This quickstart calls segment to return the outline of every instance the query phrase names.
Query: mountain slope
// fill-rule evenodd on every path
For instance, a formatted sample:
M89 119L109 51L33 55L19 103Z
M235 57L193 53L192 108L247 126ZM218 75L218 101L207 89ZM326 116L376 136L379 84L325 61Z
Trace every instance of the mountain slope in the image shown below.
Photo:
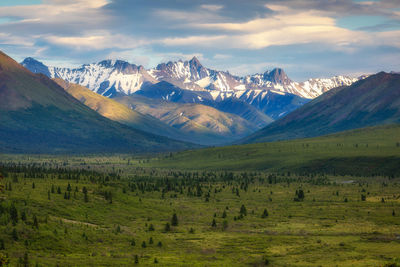
M347 87L340 87L329 91L298 109L281 119L271 124L259 131L244 139L243 142L248 143L290 139L317 136L352 129L370 126L400 122L400 75L381 72L359 81Z
M149 115L145 115L133 110L122 104L112 99L100 95L80 85L69 83L59 78L55 78L54 81L66 90L66 91L84 104L97 112L101 115L114 121L117 121L136 129L155 134L168 137L177 140L181 140L189 142L194 142L195 140L174 128Z
M213 145L225 143L233 141L245 136L261 128L260 127L236 115L223 112L208 106L194 103L176 103L160 99L149 98L141 95L131 95L133 96L117 97L115 100L143 114L148 114L158 119L179 130L187 135L192 137L196 143Z
M103 117L80 102L66 92L61 87L44 75L33 74L6 55L0 51L0 152L54 153L107 152L140 152L163 151L173 149L182 149L192 146L190 145L133 129Z

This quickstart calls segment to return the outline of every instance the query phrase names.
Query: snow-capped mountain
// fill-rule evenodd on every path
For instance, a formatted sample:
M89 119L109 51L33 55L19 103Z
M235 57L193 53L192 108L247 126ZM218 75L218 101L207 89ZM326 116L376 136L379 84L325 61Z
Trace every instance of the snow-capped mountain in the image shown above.
M333 76L335 77L327 78L322 78L310 79L306 81L299 84L300 87L304 89L304 90L310 97L314 98L320 95L333 88L341 86L348 86L357 81L361 79L363 79L367 76L361 76L357 78L354 78L346 76Z
M60 78L69 82L80 84L101 95L111 97L138 94L148 97L182 103L196 103L211 106L217 108L230 99L243 101L242 110L238 109L239 105L235 102L234 114L240 114L248 110L250 105L273 119L278 119L332 88L344 85L349 85L364 77L354 78L343 76L321 79L310 79L301 83L291 80L283 69L277 68L263 73L240 77L233 75L228 72L214 70L204 67L197 58L193 56L192 60L163 63L152 69L146 70L143 66L139 66L120 60L105 60L98 63L87 64L77 68L68 68L48 67L32 58L25 59L21 64L33 72L40 72L52 78ZM223 112L228 112L225 104Z
M167 81L181 88L191 90L214 90L223 92L236 90L242 88L235 88L240 85L240 78L233 76L226 72L213 70L204 67L195 56L189 61L185 61L171 62L159 64L156 68L149 70L150 74L156 79L160 81Z
M48 67L37 61L31 58L26 58L21 64L33 72L40 72L52 78L60 78L71 83L75 83L84 86L97 93L108 97L112 97L118 95L129 95L134 93L139 90L146 83L158 83L143 67L120 60L105 60L98 63L88 64L83 65L79 68L68 68Z
M198 91L208 91L213 95L214 99L224 99L227 93L233 95L240 94L238 95L249 94L248 90L256 90L254 93L264 95L269 91L294 94L304 98L314 98L335 87L345 85L349 85L360 79L343 76L336 76L331 78L315 79L310 79L304 82L295 82L288 77L283 69L278 68L259 74L250 75L243 77L234 76L228 72L214 70L204 67L195 56L190 60L164 63L160 64L155 68L147 70L142 66L138 66L121 60L105 60L98 63L87 64L77 68L68 68L48 67L32 58L25 59L21 64L27 68L34 72L40 72L52 78L60 78L70 82L79 84L88 88L102 95L112 97L116 95L130 95L141 89L143 85L156 83L162 81L166 81L174 85L183 89Z

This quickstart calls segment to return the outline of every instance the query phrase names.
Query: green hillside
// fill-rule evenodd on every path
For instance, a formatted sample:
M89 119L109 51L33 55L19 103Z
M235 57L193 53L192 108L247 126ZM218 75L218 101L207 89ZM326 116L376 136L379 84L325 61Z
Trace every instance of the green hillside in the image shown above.
M140 153L186 148L190 145L136 130L105 118L81 103L65 91L53 81L43 75L36 75L27 70L3 53L0 53L0 152L54 153L81 152L91 153L96 152L127 152Z
M372 75L349 86L332 89L284 117L267 126L242 140L241 143L247 143L266 142L319 136L342 131L372 126L396 123L400 123L400 74L380 72L379 74Z
M267 170L271 171L288 170L299 172L325 172L337 174L343 174L370 175L383 173L400 175L400 125L383 126L359 129L315 138L276 142L241 145L212 148L175 153L169 157L164 157L151 163L151 166L185 169L210 170Z

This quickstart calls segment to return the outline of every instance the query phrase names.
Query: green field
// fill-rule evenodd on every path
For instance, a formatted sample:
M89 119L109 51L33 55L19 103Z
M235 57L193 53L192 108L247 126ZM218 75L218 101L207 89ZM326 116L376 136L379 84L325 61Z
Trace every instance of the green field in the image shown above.
M1 184L6 188L0 195L0 258L10 262L9 266L246 266L400 266L400 181L398 160L400 156L400 126L388 126L354 131L312 139L207 149L147 156L121 155L54 156L48 155L0 155ZM173 225L173 214L177 215L178 225Z
M165 170L158 171L130 166L117 165L119 157L110 158L111 165L99 163L92 168L114 168L114 174L86 171L92 165L70 165L58 158L46 159L48 167L42 168L44 159L31 159L43 162L27 169L6 164L2 169L5 177L1 183L8 186L1 196L0 237L5 246L0 252L11 260L10 266L23 265L25 253L31 266L129 266L135 263L136 254L139 265L153 265L156 258L160 266L264 266L267 261L272 266L380 266L391 263L400 264L400 186L399 179L320 176L313 177L252 172L244 173L216 172L184 172ZM170 223L174 212L178 218L178 225L166 231L166 223ZM305 196L303 201L294 201L296 190L302 189ZM11 206L16 207L18 221L13 223ZM247 215L239 216L242 204L247 209ZM70 168L76 171L55 169L56 165ZM264 209L268 210L268 217L262 218ZM87 190L87 203L83 191L84 186ZM38 222L38 228L34 223L34 216ZM360 200L362 195L366 196L365 201ZM214 218L217 226L211 226Z
M219 147L174 153L153 160L147 166L167 168L187 169L238 170L292 171L296 172L364 175L368 176L375 175L395 175L400 176L400 125L390 125L384 126L367 128L339 133L316 138L300 139L288 141Z

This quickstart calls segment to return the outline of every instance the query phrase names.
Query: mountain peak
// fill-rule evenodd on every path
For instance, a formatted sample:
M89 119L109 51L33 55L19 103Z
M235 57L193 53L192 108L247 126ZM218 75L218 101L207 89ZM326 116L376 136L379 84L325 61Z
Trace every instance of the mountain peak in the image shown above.
M202 65L196 56L192 56L194 57L189 61L190 65L198 66L202 66Z
M20 64L29 70L34 73L40 73L44 74L49 77L51 76L48 67L41 62L31 57L26 57Z
M290 79L282 68L274 68L274 69L270 71L266 71L263 76L264 80L268 80L276 84L285 84L283 85L289 84L292 82L291 79Z

